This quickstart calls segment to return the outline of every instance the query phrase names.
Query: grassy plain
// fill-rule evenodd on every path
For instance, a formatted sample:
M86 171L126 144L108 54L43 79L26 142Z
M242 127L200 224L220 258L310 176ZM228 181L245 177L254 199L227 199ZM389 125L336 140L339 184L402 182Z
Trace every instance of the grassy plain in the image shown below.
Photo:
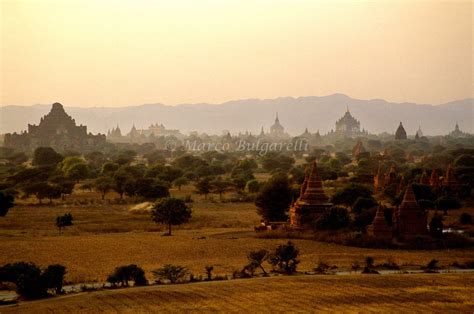
M453 313L472 313L474 309L474 274L446 274L432 275L385 275L381 276L367 275L277 277L177 285L155 286L84 293L51 299L25 303L15 306L2 308L1 313L65 313L107 313L192 312L256 313L313 312L357 312L430 313L434 312Z
M277 245L286 242L281 239L259 239L254 237L253 226L260 222L253 203L220 203L215 195L206 201L202 196L193 194L193 217L189 223L175 228L173 237L162 236L165 228L152 222L148 214L133 214L128 209L134 205L101 203L95 193L78 191L65 204L41 205L23 204L13 208L0 222L0 265L18 261L30 261L43 266L56 263L64 264L68 268L67 281L72 283L104 281L116 266L134 263L144 268L149 277L152 270L168 263L186 266L196 275L203 274L205 265L212 264L215 268L215 274L231 275L234 270L241 269L246 262L246 254L251 250L263 248L271 250ZM443 266L456 261L460 263L474 260L474 249L465 249L442 251L412 251L365 249L305 240L294 240L301 252L300 270L310 271L321 260L341 268L348 268L355 260L362 264L365 257L370 255L375 258L376 263L383 263L390 259L401 265L424 265L434 258L439 260ZM70 211L74 217L74 226L68 228L60 234L54 225L55 216ZM182 191L172 190L177 197L192 194L192 187L185 187ZM74 199L87 199L91 200L89 205L74 205ZM454 212L449 214L458 217L460 213ZM226 200L232 196L226 195Z

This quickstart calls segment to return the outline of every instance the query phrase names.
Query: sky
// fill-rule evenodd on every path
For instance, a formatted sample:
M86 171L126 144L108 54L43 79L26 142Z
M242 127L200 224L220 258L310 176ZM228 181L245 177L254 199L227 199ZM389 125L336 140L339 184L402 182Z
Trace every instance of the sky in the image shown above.
M0 105L19 105L48 104L58 101L67 106L123 106L157 103L172 105L183 103L219 103L235 99L318 96L341 93L360 99L384 99L388 101L438 104L473 97L473 1L433 1L383 0L377 1L233 0L180 0L170 1L132 0L1 0L1 47Z

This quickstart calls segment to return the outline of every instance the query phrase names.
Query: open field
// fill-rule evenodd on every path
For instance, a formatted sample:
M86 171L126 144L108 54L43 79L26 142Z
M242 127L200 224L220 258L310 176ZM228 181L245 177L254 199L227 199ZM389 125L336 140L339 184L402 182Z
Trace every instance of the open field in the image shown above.
M423 312L470 313L474 312L474 274L457 275L453 274L425 274L421 275L392 275L308 276L263 278L164 286L154 286L83 293L46 300L21 303L17 305L0 308L1 313L48 313L52 312L85 313L101 312L106 313L187 312L223 312L228 313L253 312L313 312L317 311L350 312L395 312L416 313Z
M203 274L205 265L212 264L215 268L214 274L231 275L234 270L240 269L246 264L246 254L252 250L264 248L271 250L277 245L286 242L282 239L259 239L254 237L253 226L258 223L259 218L252 203L222 203L206 200L201 196L193 194L193 217L189 223L175 228L173 237L162 237L163 227L152 222L148 214L131 214L128 209L131 205L108 205L104 204L39 206L25 204L14 207L0 222L0 265L18 261L31 261L42 266L58 263L65 265L68 270L66 281L74 283L97 281L103 282L116 266L134 263L144 268L149 277L150 271L168 263L186 266L196 275ZM424 265L434 258L439 260L441 265L448 265L455 261L461 263L474 260L474 249L460 249L445 251L412 251L365 249L305 240L294 240L300 251L300 270L309 271L321 260L341 268L349 268L354 261L358 261L362 264L365 257L370 256L375 258L376 263L384 263L390 258L400 265ZM70 211L74 217L74 226L67 228L61 235L54 226L55 216ZM173 194L181 196L193 193L190 187L181 191L173 190ZM458 217L461 211L453 211L449 217ZM73 193L73 198L86 195L86 191L78 195Z

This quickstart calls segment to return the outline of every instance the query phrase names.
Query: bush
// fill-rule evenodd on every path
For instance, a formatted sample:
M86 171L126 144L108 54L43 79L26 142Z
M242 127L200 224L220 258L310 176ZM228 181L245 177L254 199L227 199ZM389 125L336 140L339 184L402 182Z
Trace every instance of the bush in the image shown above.
M359 214L365 209L369 209L377 205L377 202L372 198L358 197L354 204L352 208L352 211L357 214Z
M262 250L252 251L247 254L247 257L249 262L244 268L243 272L247 272L252 276L254 275L255 269L260 268L265 276L267 273L264 268L263 265L264 261L266 261L269 257L269 252L264 249L260 249Z
M432 209L436 208L435 207L435 203L433 201L424 199L421 199L417 201L417 202L420 207L421 208L425 210Z
M286 245L279 245L276 249L274 254L269 259L270 263L276 268L276 271L283 272L289 275L293 274L296 270L297 266L300 262L297 258L299 251L290 240Z
M125 286L129 286L129 281L134 281L134 286L142 286L147 284L147 280L145 276L145 273L143 269L134 264L129 264L131 265L121 266L116 268L114 272L108 276L107 281L114 286L118 285Z
M472 222L472 216L470 214L466 213L462 213L460 216L459 220L461 224L465 225L473 223Z
M334 206L326 210L316 219L315 224L316 229L324 229L335 230L346 227L350 224L351 220L350 216L346 208Z
M432 218L429 224L430 234L434 237L438 238L442 237L443 233L443 218L441 215L435 214Z
M73 217L71 213L67 213L59 217L58 215L56 218L56 225L60 233L62 230L62 229L68 226L72 226L73 224Z
M185 277L189 270L185 267L168 264L163 266L163 267L156 270L152 271L153 275L159 280L167 280L171 283L173 284L179 281Z
M445 197L441 197L436 200L436 206L439 210L443 210L445 213L446 215L447 211L448 210L454 209L458 209L462 206L461 205L459 200L455 198Z
M12 196L0 191L0 217L4 217L8 213L9 209L13 207L14 205L14 200L13 196Z
M39 267L32 263L19 262L12 264L7 264L1 267L0 268L0 282L10 282L15 284L17 289L17 293L23 297L28 299L32 299L46 297L48 289L53 288L56 293L60 293L62 289L64 277L67 269L61 265L50 265L43 273Z

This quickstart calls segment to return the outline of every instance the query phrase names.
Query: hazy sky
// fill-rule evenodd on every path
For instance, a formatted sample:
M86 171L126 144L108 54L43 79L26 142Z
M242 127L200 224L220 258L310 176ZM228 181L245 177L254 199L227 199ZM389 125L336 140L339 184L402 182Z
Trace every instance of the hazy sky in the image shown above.
M187 1L116 0L1 0L1 50L0 105L27 105L59 101L68 106L120 106L159 102L169 104L207 102L215 103L242 98L272 98L283 96L327 95L338 92L362 99L380 98L400 102L408 101L437 104L454 100L473 97L473 6L471 1L394 1L256 1L193 0Z

